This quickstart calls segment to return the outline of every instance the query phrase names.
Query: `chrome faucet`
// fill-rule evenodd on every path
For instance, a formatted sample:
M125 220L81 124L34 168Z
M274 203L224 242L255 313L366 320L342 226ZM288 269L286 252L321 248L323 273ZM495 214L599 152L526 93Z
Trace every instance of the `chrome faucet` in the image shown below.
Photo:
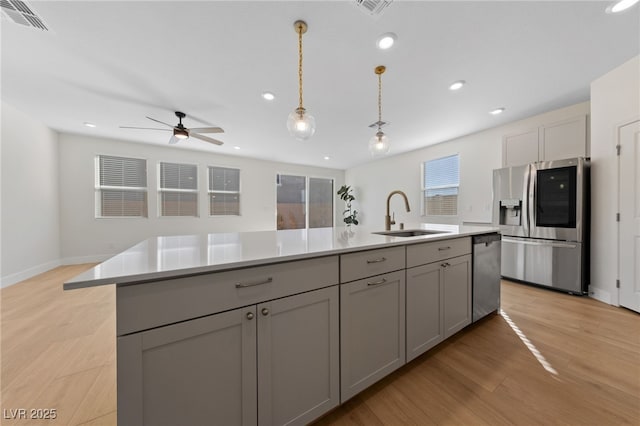
M394 219L391 218L390 213L390 200L394 194L400 194L404 199L407 212L410 212L410 208L408 199L406 195L403 191L397 190L393 190L388 196L386 204L385 226L385 230L387 231L391 230L391 225L394 225L396 223Z

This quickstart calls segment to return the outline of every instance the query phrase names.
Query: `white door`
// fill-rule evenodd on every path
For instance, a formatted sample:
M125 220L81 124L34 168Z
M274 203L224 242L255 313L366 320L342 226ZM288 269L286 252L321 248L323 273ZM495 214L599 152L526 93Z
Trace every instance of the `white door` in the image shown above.
M620 225L619 229L620 253L620 305L640 313L640 120L619 128L619 132L621 150L620 159Z

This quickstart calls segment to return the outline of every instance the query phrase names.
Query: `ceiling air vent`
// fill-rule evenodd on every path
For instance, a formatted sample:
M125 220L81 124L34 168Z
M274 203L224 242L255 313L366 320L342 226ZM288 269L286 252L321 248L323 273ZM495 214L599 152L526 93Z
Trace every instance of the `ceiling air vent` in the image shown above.
M355 0L357 6L368 14L371 15L380 15L385 8L391 4L394 0Z
M42 20L34 11L32 7L25 2L20 0L0 0L0 9L2 12L2 18L23 26L32 27L45 31L49 30Z

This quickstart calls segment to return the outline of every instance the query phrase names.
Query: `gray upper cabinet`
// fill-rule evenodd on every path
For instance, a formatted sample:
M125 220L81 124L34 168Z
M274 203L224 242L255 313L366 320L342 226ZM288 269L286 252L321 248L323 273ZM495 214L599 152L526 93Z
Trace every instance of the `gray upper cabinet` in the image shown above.
M539 130L536 128L523 132L504 136L503 141L503 167L527 164L538 161L538 149Z
M340 343L341 347L341 400L344 402L398 368L405 363L405 271L403 270L340 285L341 303L340 309L341 327Z
M523 165L535 162L580 157L586 157L590 155L589 145L587 115L582 115L568 119L552 123L547 123L539 127L503 136L503 167Z
M587 117L583 115L578 117L546 125L541 130L541 137L539 147L539 161L545 161L579 157L589 157L587 138Z

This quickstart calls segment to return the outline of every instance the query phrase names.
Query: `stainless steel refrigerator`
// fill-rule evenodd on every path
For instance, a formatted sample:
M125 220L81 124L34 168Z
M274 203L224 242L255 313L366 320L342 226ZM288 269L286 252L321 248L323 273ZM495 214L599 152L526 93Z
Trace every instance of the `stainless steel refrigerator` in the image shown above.
M587 294L589 275L590 164L586 158L563 159L493 170L493 224L499 227L502 234L501 273L503 277L538 285L550 287L576 294Z

